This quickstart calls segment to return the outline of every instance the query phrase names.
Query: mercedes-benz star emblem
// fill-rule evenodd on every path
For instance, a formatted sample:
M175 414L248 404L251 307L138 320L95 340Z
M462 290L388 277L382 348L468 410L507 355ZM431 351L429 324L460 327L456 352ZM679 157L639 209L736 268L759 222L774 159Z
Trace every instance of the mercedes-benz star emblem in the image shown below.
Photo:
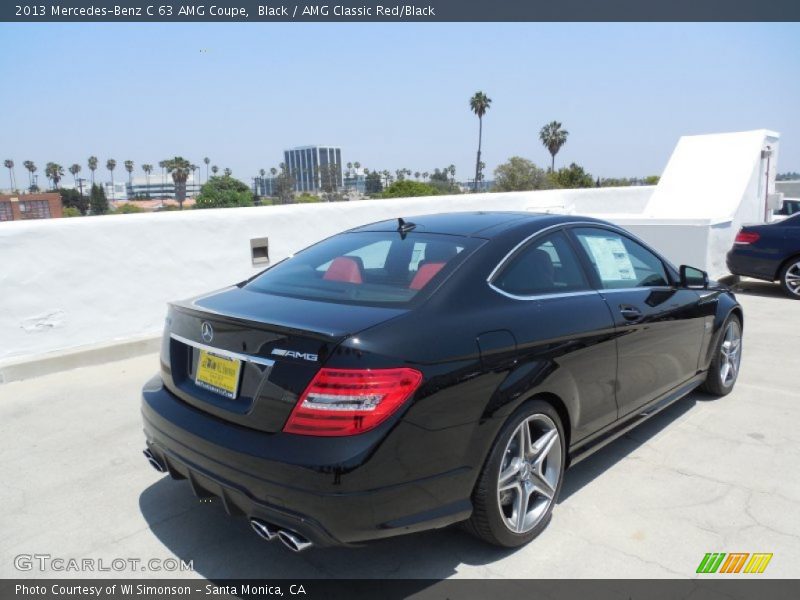
M203 322L201 326L201 337L205 342L209 343L213 340L214 332L212 326L207 322Z

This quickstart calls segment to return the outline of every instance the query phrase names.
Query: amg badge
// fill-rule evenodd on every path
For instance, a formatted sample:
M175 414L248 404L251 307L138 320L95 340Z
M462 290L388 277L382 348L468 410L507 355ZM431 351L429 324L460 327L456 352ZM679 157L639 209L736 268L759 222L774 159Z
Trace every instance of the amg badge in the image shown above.
M275 355L302 359L315 362L318 361L318 355L311 353L305 353L294 351L275 348L271 353Z

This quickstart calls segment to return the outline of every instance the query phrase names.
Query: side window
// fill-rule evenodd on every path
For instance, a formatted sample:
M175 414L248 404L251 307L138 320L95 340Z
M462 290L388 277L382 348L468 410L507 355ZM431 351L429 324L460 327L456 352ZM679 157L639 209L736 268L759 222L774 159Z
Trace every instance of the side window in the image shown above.
M409 271L416 272L424 265L433 263L444 265L462 251L464 247L452 242L444 241L427 241L423 242L415 242L409 265Z
M510 294L522 296L585 290L590 288L575 253L563 233L557 232L534 241L517 253L492 281L492 285Z
M411 260L409 264L409 271L415 272L419 269L419 264L423 258L424 254L425 246L425 242L415 242L413 248L411 256Z
M573 230L583 248L586 252L597 274L604 289L669 286L669 279L662 261L654 254L639 244L622 235L607 230L588 228L579 228Z
M345 256L355 257L360 258L364 269L380 269L384 267L391 244L390 240L383 240L377 242L371 243L348 252ZM325 272L331 265L332 261L330 260L316 267L316 271Z
M391 244L390 240L385 240L376 242L350 252L345 255L362 258L364 269L379 269L384 267Z

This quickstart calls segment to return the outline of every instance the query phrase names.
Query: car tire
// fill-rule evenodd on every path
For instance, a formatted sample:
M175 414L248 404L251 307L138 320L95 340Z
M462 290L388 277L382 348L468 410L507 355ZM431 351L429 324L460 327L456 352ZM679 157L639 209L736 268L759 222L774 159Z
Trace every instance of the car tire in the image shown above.
M541 400L534 400L523 405L510 416L498 435L486 460L472 495L473 513L465 528L473 535L493 545L509 548L522 546L538 536L547 527L562 486L566 456L565 438L561 419L552 405ZM522 459L524 428L528 430L526 459ZM500 474L506 478L501 492ZM525 507L524 512L519 510L520 505Z
M800 300L800 256L795 256L787 261L780 270L779 275L779 282L785 294L789 297L796 300Z
M729 394L733 389L738 378L742 348L742 327L740 318L735 314L730 314L726 320L721 330L721 334L714 350L714 357L711 362L704 383L700 386L703 391L716 396L723 396Z

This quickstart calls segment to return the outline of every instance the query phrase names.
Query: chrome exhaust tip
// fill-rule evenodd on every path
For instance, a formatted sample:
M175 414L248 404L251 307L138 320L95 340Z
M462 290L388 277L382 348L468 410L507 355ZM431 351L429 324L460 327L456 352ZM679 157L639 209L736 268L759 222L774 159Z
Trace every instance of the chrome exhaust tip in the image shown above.
M166 472L166 468L162 465L149 449L143 450L143 454L147 459L150 464L154 469L160 473Z
M250 523L251 527L259 537L267 541L273 541L278 535L278 530L275 526L255 518L251 518Z
M278 534L280 541L287 547L294 552L301 552L311 547L313 543L304 537L294 532L287 530L280 530Z

